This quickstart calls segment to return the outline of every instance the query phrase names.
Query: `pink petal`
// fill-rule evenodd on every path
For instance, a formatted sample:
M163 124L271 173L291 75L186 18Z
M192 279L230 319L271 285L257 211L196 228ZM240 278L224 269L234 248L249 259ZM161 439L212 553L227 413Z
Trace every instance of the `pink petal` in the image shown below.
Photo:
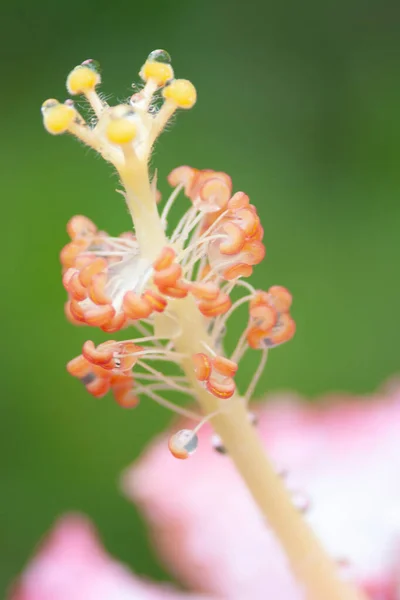
M135 576L125 567L108 556L102 548L95 532L89 521L80 516L70 515L60 519L33 559L10 595L9 600L186 600L200 600L200 596L184 594L165 586L153 584Z
M346 397L328 398L317 405L307 405L296 398L284 396L270 400L259 408L259 430L269 454L277 466L289 469L287 484L298 500L306 494L311 500L311 508L307 517L332 557L349 566L342 568L344 577L349 577L363 586L374 600L397 600L400 595L400 387L396 386L384 396L362 399ZM290 576L284 556L272 534L266 531L257 510L228 459L212 450L209 442L210 428L204 427L199 436L199 450L187 461L177 461L169 455L165 436L152 443L139 462L125 474L124 485L127 494L139 504L149 520L161 556L178 577L193 588L231 599L253 598L258 599L301 600L302 593Z

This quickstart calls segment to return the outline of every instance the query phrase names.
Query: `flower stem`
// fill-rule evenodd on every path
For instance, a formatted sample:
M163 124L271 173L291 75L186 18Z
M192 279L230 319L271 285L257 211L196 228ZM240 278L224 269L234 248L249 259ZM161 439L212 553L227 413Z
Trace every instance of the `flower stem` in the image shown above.
M307 600L363 600L363 594L340 579L335 563L326 553L311 529L293 504L282 480L276 473L267 457L255 427L250 423L245 403L242 398L236 396L224 403L209 393L200 385L195 376L191 359L182 359L181 365L195 393L204 415L210 415L221 409L212 419L212 424L268 524L279 540L291 566L293 574L304 589ZM120 174L125 187L128 206L133 218L142 255L152 260L167 243L162 223L153 198L146 165L140 170L136 166L133 170L125 169ZM211 342L204 326L204 318L199 311L193 298L189 296L180 300L170 300L169 307L176 315L180 333L174 340L176 351L190 357L197 352L204 352L204 344L210 346Z

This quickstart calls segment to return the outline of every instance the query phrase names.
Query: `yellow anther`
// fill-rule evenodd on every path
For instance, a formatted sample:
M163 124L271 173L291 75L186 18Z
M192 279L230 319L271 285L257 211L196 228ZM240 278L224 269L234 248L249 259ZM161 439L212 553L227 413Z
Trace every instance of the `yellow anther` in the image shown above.
M131 142L135 138L137 133L137 129L136 125L133 121L126 118L116 118L109 121L106 130L106 135L109 141L115 144L123 144Z
M178 79L171 82L168 86L164 88L163 92L163 96L167 99L172 101L180 108L190 109L196 102L197 96L196 90L194 86L190 81L182 79Z
M80 65L75 67L68 76L66 84L69 93L73 95L83 93L90 90L93 90L101 81L100 74L88 66Z
M66 132L72 123L76 116L76 112L74 108L65 104L60 104L53 100L51 101L46 101L42 107L44 126L48 132L54 135L60 134Z
M174 73L172 68L170 64L156 61L148 60L143 66L140 72L140 77L146 82L152 80L156 82L158 86L162 86L166 84L169 80L173 79Z

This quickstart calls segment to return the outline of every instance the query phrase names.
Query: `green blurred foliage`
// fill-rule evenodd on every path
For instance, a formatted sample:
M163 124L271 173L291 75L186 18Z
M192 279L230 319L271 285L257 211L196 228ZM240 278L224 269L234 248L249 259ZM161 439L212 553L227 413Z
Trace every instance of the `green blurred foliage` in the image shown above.
M129 217L120 196L114 193L118 181L108 166L67 137L53 138L42 130L39 108L45 97L65 98L64 80L70 68L92 56L102 62L105 93L124 99L148 51L161 46L170 51L177 74L195 81L200 101L193 111L179 115L175 126L157 146L153 162L158 169L162 189L166 194L165 176L179 163L224 170L232 175L235 188L247 191L259 210L266 232L267 260L257 268L252 281L257 288L280 282L292 291L298 331L293 342L271 353L268 367L258 387L258 395L277 388L294 389L310 397L335 389L367 394L399 369L399 192L400 89L399 70L399 7L390 2L357 0L333 2L198 2L104 2L33 3L23 0L3 6L0 33L3 93L1 98L3 241L3 286L1 438L0 588L20 571L36 543L57 515L69 510L85 511L97 523L109 551L141 572L156 577L164 576L152 555L139 516L118 490L118 473L136 457L149 439L166 425L171 416L145 402L134 413L117 408L109 398L96 402L66 373L64 364L78 352L89 331L70 326L63 317L64 292L60 283L59 250L66 241L65 223L72 214L83 213L114 234L130 228ZM244 324L238 320L229 333L232 341ZM239 377L244 383L249 363Z

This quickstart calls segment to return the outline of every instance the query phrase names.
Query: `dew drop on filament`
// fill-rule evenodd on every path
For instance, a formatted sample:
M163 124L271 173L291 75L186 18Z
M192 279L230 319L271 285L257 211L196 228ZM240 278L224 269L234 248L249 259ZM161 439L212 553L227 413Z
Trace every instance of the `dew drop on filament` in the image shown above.
M196 451L198 446L198 436L192 430L188 429L182 429L171 436L169 440L168 445L170 451L175 458L186 459Z
M169 64L171 63L171 57L169 53L165 50L161 49L156 49L149 54L147 60L153 62L159 62Z

